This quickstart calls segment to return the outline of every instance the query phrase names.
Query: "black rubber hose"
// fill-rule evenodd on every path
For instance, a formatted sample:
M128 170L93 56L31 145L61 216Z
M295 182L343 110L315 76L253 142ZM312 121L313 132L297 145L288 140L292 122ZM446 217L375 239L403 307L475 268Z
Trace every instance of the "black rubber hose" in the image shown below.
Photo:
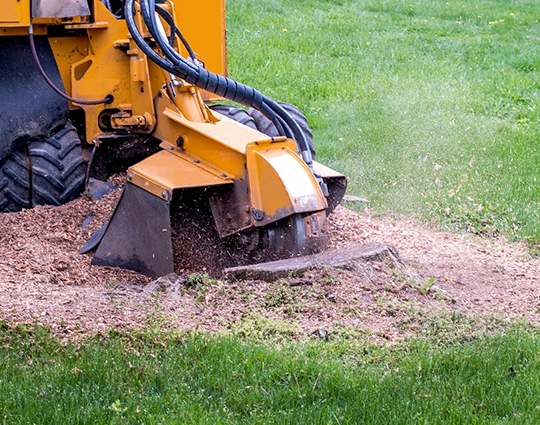
M125 17L128 28L135 42L150 59L164 69L171 73L200 88L246 106L255 108L269 118L284 135L295 140L305 162L312 167L312 159L307 140L298 124L279 104L256 90L223 76L211 72L188 61L176 52L171 46L158 28L155 15L155 2L151 0L140 0L141 12L146 25L153 37L165 56L164 58L157 54L146 42L140 33L134 21L134 0L127 0L125 4Z
M163 52L167 60L160 57L160 63L166 62L172 66L175 75L198 87L226 98L248 106L254 105L260 107L262 103L262 93L258 96L255 90L242 85L234 81L210 72L192 63L187 61L170 46L163 37L158 28L152 8L154 2L150 0L150 7L146 1L140 1L141 10L145 23L156 42ZM146 44L141 37L137 37L136 42L141 40ZM156 55L150 55L151 59L156 57ZM139 32L135 25L135 31ZM244 88L249 90L242 90Z
M263 103L258 110L265 111L266 116L274 122L280 133L292 138L296 141L299 147L308 143L304 134L294 119L289 116L288 112L281 108L279 104L261 94L263 97ZM155 28L158 26L151 8L156 6L154 0L149 0L149 5L145 2L141 6L145 23L153 34L156 41L164 51L165 55L172 63L176 63L180 62L185 64L196 72L202 71L201 67L195 67L190 63L186 64L184 59L175 50L166 45L161 33ZM235 98L234 93L232 98L228 92L222 93L216 90L216 93L224 97L252 107L255 105L243 102L239 99ZM239 83L234 82L239 88L243 87L250 88ZM312 159L303 154L307 162L311 163ZM210 87L204 86L207 90L212 91ZM200 88L200 85L196 83ZM303 149L298 150L303 151Z
M153 0L147 2L141 2L141 11L146 25L167 58L178 72L178 76L201 88L242 104L257 108L274 122L279 130L288 137L293 138L297 143L306 162L311 165L312 161L311 154L300 147L308 145L304 135L298 125L280 105L251 88L221 76L209 72L188 62L169 46L158 27L153 11L156 5ZM252 95L257 93L262 100L256 103L251 99L246 99L246 94ZM160 57L159 62L165 61Z
M158 55L146 42L139 32L133 19L132 10L133 0L126 1L126 20L129 29L136 43L152 61L156 62L160 66L177 76L198 87L244 105L260 108L262 104L264 96L255 90L222 76L210 72L186 60L177 53L162 37L156 25L154 14L146 7L146 3L141 3L141 11L145 19L145 23L168 60Z
M65 99L74 103L82 105L93 105L106 104L110 103L114 100L113 96L109 94L103 99L92 101L77 99L71 97L58 88L47 75L40 62L35 45L33 33L33 29L32 24L29 29L29 41L32 54L35 63L41 76L50 87L54 91L60 96Z

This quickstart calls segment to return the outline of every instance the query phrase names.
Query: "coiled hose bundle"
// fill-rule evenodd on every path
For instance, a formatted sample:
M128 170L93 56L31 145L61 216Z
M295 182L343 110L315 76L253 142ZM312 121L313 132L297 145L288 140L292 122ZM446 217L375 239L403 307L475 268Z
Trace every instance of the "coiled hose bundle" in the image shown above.
M134 20L136 0L125 0L124 15L128 28L135 42L148 58L162 68L173 75L197 87L242 105L256 109L270 119L276 126L280 133L294 140L302 157L308 166L313 170L313 160L306 137L298 124L281 105L255 89L226 77L211 72L202 67L196 59L193 52L179 30L175 25L172 17L167 11L156 4L155 0L138 0L144 22L153 39L161 50L163 56L157 53L149 44L142 35ZM174 39L177 35L189 53L189 59L184 58L173 47ZM171 36L167 37L156 14L160 15L171 28Z

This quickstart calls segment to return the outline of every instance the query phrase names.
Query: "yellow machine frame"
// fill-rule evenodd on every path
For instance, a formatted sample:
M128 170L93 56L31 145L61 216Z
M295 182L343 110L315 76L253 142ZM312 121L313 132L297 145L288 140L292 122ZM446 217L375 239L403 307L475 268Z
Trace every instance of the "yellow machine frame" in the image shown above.
M116 19L102 3L94 1L91 15L68 18L30 18L30 0L9 1L0 11L0 34L5 35L28 34L31 27L34 34L47 34L49 27L62 27L62 35L48 37L67 93L77 99L97 99L112 95L112 103L96 105L71 105L84 110L85 135L86 141L98 146L109 132L136 134L150 134L161 141L162 150L129 168L127 175L128 183L157 198L168 206L176 190L217 186L230 187L211 196L211 205L220 237L267 226L294 214L312 216L306 220L308 237L318 237L329 205L321 186L322 179L334 179L345 189L345 177L315 162L314 174L298 154L295 142L284 137L271 138L208 109L204 102L216 97L172 76L147 58L131 37L124 21ZM226 75L225 17L224 0L205 0L203 13L205 25L201 25L201 0L181 0L181 14L173 1L167 0L161 5L169 11L198 54L198 58L208 70ZM149 274L162 274L172 271L172 259L167 256L164 266L149 266L156 254L150 244L143 248L130 247L129 235L123 235L122 245L129 247L128 260L120 260L110 252L118 247L98 248L97 263L132 268L133 261L146 263L139 271ZM144 32L145 26L137 8L135 18L139 29ZM107 245L107 231L102 241ZM137 238L132 245L141 243Z

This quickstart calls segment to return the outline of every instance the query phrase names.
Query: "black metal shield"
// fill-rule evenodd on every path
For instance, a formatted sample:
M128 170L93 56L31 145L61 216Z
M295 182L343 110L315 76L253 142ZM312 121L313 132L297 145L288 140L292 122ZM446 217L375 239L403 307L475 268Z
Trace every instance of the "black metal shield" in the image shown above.
M117 267L133 270L152 277L162 276L174 272L170 212L170 202L162 199L130 183L126 183L126 187L106 229L92 261L94 265Z

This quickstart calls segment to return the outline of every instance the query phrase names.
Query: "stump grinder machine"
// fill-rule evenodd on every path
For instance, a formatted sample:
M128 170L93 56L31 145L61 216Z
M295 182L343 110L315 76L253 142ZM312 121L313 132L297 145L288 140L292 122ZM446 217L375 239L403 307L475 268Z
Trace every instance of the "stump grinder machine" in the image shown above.
M267 253L266 258L284 258L319 251L325 239L322 230L326 217L340 201L346 189L346 177L314 161L313 141L306 119L293 105L276 102L254 89L226 77L224 0L3 0L0 9L0 211L9 212L44 204L59 205L78 197L95 171L125 163L126 182L120 199L109 221L88 241L83 250L94 251L93 264L131 269L154 277L174 271L171 217L189 211L193 193L205 198L220 240L233 241L247 253Z

